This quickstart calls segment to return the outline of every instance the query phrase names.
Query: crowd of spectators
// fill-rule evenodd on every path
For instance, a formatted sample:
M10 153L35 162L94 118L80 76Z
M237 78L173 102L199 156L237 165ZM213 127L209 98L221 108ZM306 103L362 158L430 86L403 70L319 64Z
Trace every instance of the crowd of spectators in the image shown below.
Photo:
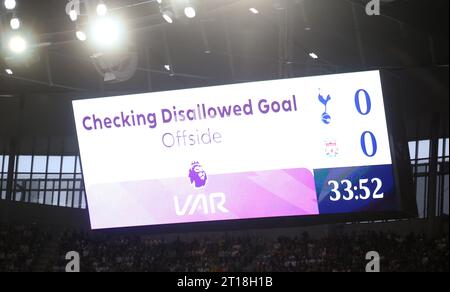
M47 271L64 272L68 261L64 258L67 252L76 250L80 255L80 267L82 272L129 272L133 271L206 272L308 272L312 271L327 272L364 272L367 264L366 255L369 251L379 252L381 271L385 272L422 271L449 271L449 257L448 235L435 238L415 235L401 236L391 233L366 232L357 234L341 234L318 239L310 238L306 232L298 236L282 237L276 239L244 235L236 237L227 236L211 238L201 237L191 240L172 240L156 239L147 235L123 235L72 231L54 232L51 237L45 232L40 231L35 227L0 227L0 271L32 271L43 247L51 240L59 240L46 265L38 267Z
M0 272L31 272L35 263L43 249L44 245L50 237L49 234L40 230L35 226L8 226L0 225Z
M448 237L429 239L411 234L405 237L399 236L392 233L385 233L365 232L367 233L349 235L345 234L317 240L309 239L307 234L300 238L280 238L269 248L263 253L257 256L253 270L259 272L285 271L290 272L364 272L368 261L365 256L371 251L377 252L380 257L380 269L385 272L404 272L413 271L417 272L436 271L448 271L448 258L449 254Z
M404 237L389 233L368 232L350 235L345 234L332 236L320 239L312 239L306 233L296 237L282 237L275 239L251 236L213 238L202 238L191 240L182 240L168 241L140 236L126 236L98 235L92 236L85 234L71 232L64 234L59 255L70 250L80 251L82 270L99 272L142 271L199 272L314 272L363 272L367 266L366 254L370 251L379 252L381 269L386 272L421 271L449 271L449 255L448 236L429 239L423 236L411 235ZM60 261L52 267L52 271L63 271L66 263L61 256Z
M162 239L156 239L143 236L134 236L89 235L85 233L72 232L68 232L62 237L59 254L63 254L67 251L79 251L84 271L107 272L142 271L193 272L217 272L240 271L251 263L263 249L264 245L255 243L253 238L247 237L228 239L215 239L201 238L188 241L180 240L166 241ZM54 271L63 271L66 263L62 257L49 270Z

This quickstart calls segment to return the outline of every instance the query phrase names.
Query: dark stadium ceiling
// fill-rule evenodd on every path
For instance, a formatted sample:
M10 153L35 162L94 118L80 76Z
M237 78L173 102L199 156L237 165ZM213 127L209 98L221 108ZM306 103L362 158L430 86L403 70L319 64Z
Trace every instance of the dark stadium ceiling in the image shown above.
M65 13L66 0L17 0L17 14L22 21L23 29L33 36L33 43L38 45L35 51L35 58L27 64L13 64L14 75L10 76L3 71L12 66L0 57L0 96L7 96L12 94L65 93L76 96L155 91L247 81L373 69L386 69L405 78L411 85L418 86L422 90L411 89L411 94L420 94L424 92L448 103L448 0L382 0L381 15L369 17L365 13L365 0L198 0L198 16L191 20L180 20L173 24L166 23L162 18L156 1L133 0L115 0L105 1L112 12L121 15L129 29L127 47L138 53L138 70L129 81L107 85L95 69L90 57L96 52L87 44L75 39L75 25ZM0 48L5 47L5 36L9 28L10 15L2 7L0 32L4 36ZM256 16L249 11L250 6L257 8L260 13ZM320 59L314 60L308 55L313 51ZM87 22L87 16L82 16L80 22ZM170 72L163 67L168 64L172 67ZM2 58L7 54L2 50ZM133 4L148 2L140 5Z

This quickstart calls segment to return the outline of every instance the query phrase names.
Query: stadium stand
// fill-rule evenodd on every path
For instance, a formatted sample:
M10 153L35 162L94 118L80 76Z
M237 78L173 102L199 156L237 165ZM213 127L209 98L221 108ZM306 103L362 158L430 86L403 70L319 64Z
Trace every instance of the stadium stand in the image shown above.
M448 0L381 0L378 15L367 13L367 0L91 0L0 0L0 272L65 272L70 261L65 257L72 251L80 255L80 272L365 272L370 250L379 254L381 272L449 272L449 129ZM326 162L327 166L299 165L308 183L294 180L288 174L296 161ZM175 182L170 194L162 196L162 178L148 173L163 174L168 181L185 179L180 195ZM228 177L244 170L251 189ZM224 207L227 200L239 211L232 221L220 221L234 209ZM266 175L257 183L252 174L272 169L283 175ZM358 72L345 82L331 75ZM240 209L252 211L259 205L260 214L239 215ZM312 118L299 123L293 109ZM191 215L212 215L200 222L192 219ZM198 153L214 159L210 163L192 155ZM98 142L86 143L86 137L104 137ZM223 145L214 149L202 147L218 141ZM234 171L221 173L222 163ZM281 212L265 212L279 204ZM369 168L377 169L376 175L367 176ZM154 135L161 148L152 148ZM230 186L243 191L241 196L236 195ZM98 98L116 96L100 104ZM219 172L227 177L213 182ZM174 209L163 209L165 199ZM289 200L278 199L290 191ZM205 189L217 183L219 190ZM180 176L174 174L180 162ZM331 179L331 172L342 178ZM307 170L313 170L314 182ZM323 191L327 185L335 189Z
M49 232L32 226L0 226L0 272L25 271L37 271L64 272L67 262L64 255L69 251L80 251L82 272L129 272L133 271L206 272L363 272L366 264L365 255L367 251L374 250L380 252L382 272L399 271L422 271L449 272L449 235L429 237L412 233L406 236L388 232L366 231L352 234L332 235L318 239L312 238L305 232L296 236L282 236L274 239L251 235L235 235L212 238L202 236L186 239L165 240L163 236L159 239L143 235L117 235L71 230Z

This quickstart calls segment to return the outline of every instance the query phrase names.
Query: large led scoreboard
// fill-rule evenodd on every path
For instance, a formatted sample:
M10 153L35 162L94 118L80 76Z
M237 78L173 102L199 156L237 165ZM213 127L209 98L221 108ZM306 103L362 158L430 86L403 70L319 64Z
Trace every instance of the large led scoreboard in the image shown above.
M372 213L401 211L401 200L397 190L380 75L378 71L364 72L260 82L73 101L73 105L92 229L97 229L246 219Z

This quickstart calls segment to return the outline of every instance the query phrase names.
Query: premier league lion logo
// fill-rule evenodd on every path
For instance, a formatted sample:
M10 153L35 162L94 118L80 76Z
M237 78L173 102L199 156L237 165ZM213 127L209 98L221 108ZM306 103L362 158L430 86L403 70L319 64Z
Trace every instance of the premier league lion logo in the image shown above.
M204 188L207 183L208 178L207 177L206 173L203 168L199 162L196 161L191 164L191 167L189 171L189 176L191 184L193 184L195 188Z

